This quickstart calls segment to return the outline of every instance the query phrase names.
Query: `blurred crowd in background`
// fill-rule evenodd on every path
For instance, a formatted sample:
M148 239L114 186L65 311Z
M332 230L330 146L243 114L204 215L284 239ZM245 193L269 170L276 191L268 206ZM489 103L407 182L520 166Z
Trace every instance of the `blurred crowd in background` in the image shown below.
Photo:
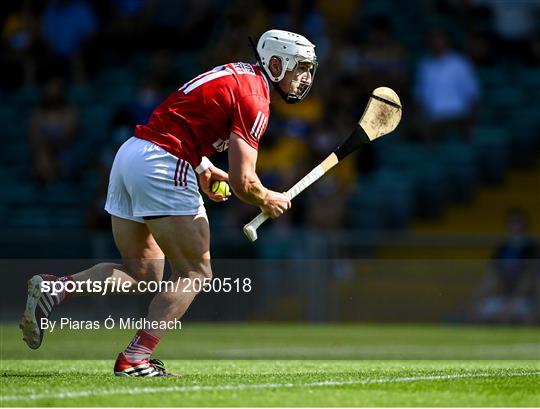
M22 94L28 98L22 107L26 128L24 137L29 143L29 175L37 186L78 182L90 169L97 192L92 206L86 210L85 225L97 228L108 227L108 217L101 209L108 171L117 147L129 136L135 124L144 123L156 105L191 77L216 65L236 61L254 61L247 37L255 38L270 27L302 32L316 44L320 67L312 94L303 104L291 108L274 99L271 123L261 149L259 169L264 182L278 190L284 190L345 137L363 110L370 91L380 85L391 86L401 96L405 109L404 121L398 132L401 139L421 143L436 143L451 138L470 140L478 115L482 92L478 69L510 65L515 73L520 67L540 67L540 39L537 26L540 4L536 1L420 1L405 5L387 1L253 1L248 8L244 2L143 0L94 1L77 0L25 1L3 2L2 40L3 44L0 90L5 101ZM367 149L312 189L280 223L294 223L323 228L345 227L348 201L355 189L358 175L368 174L379 166L374 149ZM232 202L220 221L234 227L246 219L246 208ZM75 152L82 144L89 144L93 153ZM322 195L326 200L324 207L312 205L311 201L320 199Z
M270 27L299 32L315 43L319 66L309 99L293 107L273 98L269 128L261 143L257 169L264 184L276 190L286 190L346 138L363 111L371 90L379 86L390 86L400 95L404 108L403 120L396 133L350 158L295 201L292 210L268 227L278 233L297 227L312 231L405 229L416 217L437 219L450 203L467 203L482 183L501 183L510 167L534 167L540 146L540 0L422 0L405 2L386 0L254 0L250 1L188 0L4 0L0 6L1 42L0 111L3 147L0 177L4 190L0 208L0 226L14 228L30 227L108 230L110 221L103 209L109 170L118 147L131 136L134 125L145 122L157 104L194 76L217 65L236 61L255 62L247 37L256 38ZM223 204L207 203L213 229L239 228L258 211L232 199ZM520 274L501 274L499 285L487 279L481 297L498 298L478 305L474 319L487 320L504 304L503 295L517 290L507 282ZM537 245L531 241L525 251L502 247L494 258L538 257ZM219 166L227 168L226 153L211 159ZM534 227L539 214L525 214ZM531 311L518 302L515 311Z

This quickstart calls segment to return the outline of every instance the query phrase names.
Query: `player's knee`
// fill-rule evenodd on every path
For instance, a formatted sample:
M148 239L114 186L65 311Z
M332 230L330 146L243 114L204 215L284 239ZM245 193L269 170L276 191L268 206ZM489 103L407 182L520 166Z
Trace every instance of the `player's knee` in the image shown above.
M127 270L129 275L136 281L141 281L145 282L154 281L158 282L162 280L164 268L164 260L124 260L124 265Z
M188 272L183 275L184 277L189 279L192 281L196 280L200 280L202 282L207 281L212 279L213 275L212 271L210 267L203 266L196 269L194 269Z
M164 260L143 260L141 264L141 268L140 275L142 280L147 281L153 281L158 282L162 280L163 276L164 268L164 264L165 264Z

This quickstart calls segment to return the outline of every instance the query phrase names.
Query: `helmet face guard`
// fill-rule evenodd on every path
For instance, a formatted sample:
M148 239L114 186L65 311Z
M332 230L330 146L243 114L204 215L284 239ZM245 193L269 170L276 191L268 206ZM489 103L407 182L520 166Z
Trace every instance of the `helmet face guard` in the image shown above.
M314 61L301 61L296 64L292 71L292 78L289 84L289 90L284 98L287 103L295 103L299 102L305 98L309 92L312 86L316 70L318 65L316 60Z
M317 59L315 53L315 45L313 44L303 36L293 33L281 30L269 30L261 35L256 48L250 38L250 40L256 55L257 61L264 73L273 84L275 88L284 100L288 103L295 103L301 101L308 93L312 85L315 72L317 68ZM277 76L272 73L269 67L269 64L272 57L280 58L282 68L281 72ZM288 87L289 91L286 93L282 90L278 83L284 78L287 72L293 72L291 80ZM303 71L309 71L309 75L303 73ZM305 80L306 76L310 80Z

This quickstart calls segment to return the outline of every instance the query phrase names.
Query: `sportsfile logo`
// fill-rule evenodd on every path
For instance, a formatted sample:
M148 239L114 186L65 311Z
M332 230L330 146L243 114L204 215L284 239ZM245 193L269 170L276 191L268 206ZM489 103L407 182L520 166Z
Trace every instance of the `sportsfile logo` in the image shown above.
M174 281L141 281L134 283L127 281L123 281L118 278L113 277L109 277L104 281L92 281L89 279L85 281L42 281L40 284L40 289L42 293L47 293L55 296L62 293L88 293L104 295L111 293L148 293L171 292L200 293L198 292L234 293L248 293L252 291L252 281L250 277L240 278L232 278L228 277L222 278L184 278Z
M42 281L40 284L40 289L42 293L48 293L52 295L56 295L64 293L99 293L102 295L109 293L118 292L122 293L133 292L131 289L132 283L126 281L122 281L116 278L109 277L104 281L92 281L89 279L85 281Z

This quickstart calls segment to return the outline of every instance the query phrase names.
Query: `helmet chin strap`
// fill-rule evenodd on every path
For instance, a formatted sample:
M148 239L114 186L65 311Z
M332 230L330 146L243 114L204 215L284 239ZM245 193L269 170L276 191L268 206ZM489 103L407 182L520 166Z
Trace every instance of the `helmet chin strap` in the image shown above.
M273 85L274 88L279 94L286 103L290 104L294 104L300 102L301 100L299 97L295 96L289 92L290 93L285 93L281 88L279 85L279 82L275 82L270 79L264 69L260 69L263 73L270 81ZM289 85L289 91L291 88L293 80Z
M294 104L299 102L303 100L302 99L300 95L300 90L302 86L302 81L292 80L291 81L289 85L289 93L285 95L287 99L286 102L290 104ZM291 90L293 83L298 83L298 90L296 93L292 93Z
M268 75L263 67L263 65L255 44L250 35L248 38L251 47L255 55L255 60L256 58L257 63L261 69L261 71L273 86L274 88L286 103L291 104L300 103L301 99L297 97L290 97L289 93L285 93L279 86L279 83L272 80ZM291 84L289 84L290 89Z

